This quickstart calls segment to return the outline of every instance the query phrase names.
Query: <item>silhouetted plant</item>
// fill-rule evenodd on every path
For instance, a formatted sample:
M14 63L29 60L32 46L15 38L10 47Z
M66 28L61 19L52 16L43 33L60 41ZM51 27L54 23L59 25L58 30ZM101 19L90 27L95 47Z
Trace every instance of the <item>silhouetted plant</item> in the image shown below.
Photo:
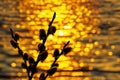
M20 47L19 48L19 44L18 42L19 38L20 38L18 34L16 33L10 28L11 36L12 36L12 40L10 42L13 47L18 49L18 54L22 57L23 61L21 65L23 65L21 66L27 70L27 73L29 80L33 80L32 79L34 75L37 71L37 67L36 69L38 63L41 62L42 62L46 59L48 55L48 51L46 49L45 43L48 37L48 36L52 34L53 35L56 31L56 27L54 26L52 26L52 24L56 16L56 14L55 12L51 21L48 26L49 27L46 34L46 31L44 29L40 29L39 34L40 41L41 39L42 41L43 42L38 44L38 48L39 56L38 54L37 59L35 62L34 58L31 57L27 54L29 53L24 53ZM72 49L71 47L67 47L67 46L70 42L69 40L64 46L62 50L61 51L60 53L59 49L55 49L53 54L54 60L50 67L50 69L45 72L47 73L44 73L44 72L40 74L39 80L47 80L45 79L49 76L51 76L57 71L57 67L60 65L57 63L58 58L62 55L64 55L68 54L71 50ZM29 65L27 63L28 61Z

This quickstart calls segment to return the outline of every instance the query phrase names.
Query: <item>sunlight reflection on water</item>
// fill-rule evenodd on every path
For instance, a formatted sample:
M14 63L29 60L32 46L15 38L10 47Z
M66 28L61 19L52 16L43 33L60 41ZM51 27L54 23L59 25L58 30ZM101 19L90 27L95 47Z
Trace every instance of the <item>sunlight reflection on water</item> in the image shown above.
M20 40L21 49L28 53L35 58L36 58L37 54L37 50L36 52L37 46L36 46L40 41L38 36L39 32L39 29L43 28L47 30L47 28L49 21L50 21L54 11L57 13L57 17L53 25L57 27L57 31L54 36L50 35L47 41L49 42L45 45L48 47L49 53L52 54L53 50L53 49L57 48L61 49L65 42L69 40L71 41L70 47L71 45L73 48L72 52L67 56L63 56L59 59L59 63L60 65L58 69L59 71L52 77L48 78L48 80L53 80L51 79L58 80L74 80L72 79L81 80L108 80L117 79L119 78L120 64L119 52L120 52L119 48L120 42L119 32L120 28L118 27L119 25L118 19L120 15L118 14L120 10L118 7L119 5L120 7L120 3L115 4L118 0L113 1L103 0L105 1L98 0L98 2L95 1L97 0L88 1L90 0L83 0L79 1L73 0L74 1L66 0L67 1L59 0L56 1L52 0L47 0L43 2L42 0L38 1L39 0L24 0L20 1L18 0L14 1L10 0L5 0L7 1L0 1L0 11L1 9L0 16L1 16L0 23L0 30L1 28L0 35L1 39L0 46L1 51L0 54L0 62L1 67L0 71L6 74L2 75L0 72L1 77L0 78L4 78L4 76L7 76L6 79L9 78L17 80L18 79L17 77L25 77L25 70L21 71L20 64L21 60L22 59L17 56L16 52L17 51L12 48L11 48L8 40L10 40L10 36L8 30L9 26L10 27L14 28L14 30L19 32L22 37ZM43 69L47 70L50 66L50 62L53 61L52 55L51 55L50 55L44 63L38 65L39 69ZM82 69L93 70L92 72L81 72ZM2 58L7 58L7 60L3 60ZM110 12L107 8L111 8ZM35 77L38 77L38 74L36 74ZM16 57L18 58L16 61ZM25 80L24 78L22 79Z

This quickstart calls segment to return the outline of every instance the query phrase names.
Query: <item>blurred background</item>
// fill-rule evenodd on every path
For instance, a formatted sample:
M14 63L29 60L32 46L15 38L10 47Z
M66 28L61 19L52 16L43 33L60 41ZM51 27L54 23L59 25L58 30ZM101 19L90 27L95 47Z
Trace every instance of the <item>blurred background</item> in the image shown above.
M61 56L59 60L58 61L59 65L58 70L52 77L47 78L47 80L103 80L119 80L120 78L120 42L120 1L118 0L0 0L0 80L25 80L27 79L27 75L25 70L21 68L21 64L22 60L17 53L17 50L13 48L10 44L11 37L9 29L11 27L14 31L19 33L21 37L19 42L21 47L23 51L29 53L30 56L34 57L35 60L38 54L37 51L37 45L41 42L38 35L40 29L44 29L46 30L48 29L48 25L52 18L54 12L58 13L57 14L56 18L53 24L57 28L57 32L53 35L49 36L46 44L49 55L47 59L46 59L44 63L39 63L37 67L39 71L43 71L48 70L51 64L51 63L54 59L52 56L54 49L59 48L60 50L69 39L70 41L70 46L73 48L71 52L66 56ZM39 76L40 73L39 73L35 75L33 80L37 80Z

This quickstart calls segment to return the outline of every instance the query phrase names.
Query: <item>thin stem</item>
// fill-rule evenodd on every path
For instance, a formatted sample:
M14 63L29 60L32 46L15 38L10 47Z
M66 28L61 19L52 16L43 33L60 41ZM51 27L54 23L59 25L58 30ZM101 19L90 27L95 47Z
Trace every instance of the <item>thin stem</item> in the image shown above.
M26 68L28 77L30 77L29 71L27 66ZM26 60L24 60L25 65L27 65Z
M29 80L32 80L32 76L31 77L30 75Z
M44 45L49 35L47 31L47 35L43 40L43 45Z
M48 74L47 73L44 79L45 80L46 80L46 78L50 75Z
M29 75L30 70L29 72L28 67L26 67L28 78L31 78L30 77L30 73ZM27 64L26 60L23 59L26 66L27 66ZM21 50L19 46L19 44L17 48L20 50ZM22 56L22 58L23 58L23 57ZM31 79L29 79L29 80L30 80Z
M47 35L43 41L43 43L44 45L46 41L48 36L49 36L50 28L51 27L53 22L56 17L56 13L55 11L51 21L50 22L48 26L49 26L47 33Z
M49 35L48 31L47 34L47 35L43 40L43 45L44 45ZM35 69L37 65L39 61L38 57L39 59L39 57L38 55L37 60L35 63L34 67ZM30 80L31 80L34 74L34 72L32 72L30 78Z
M32 70L29 70L29 66L27 66L27 62L24 58L24 54L22 52L22 57L24 61L24 63L26 66L27 73L29 80L32 80L34 74L35 74L34 70L30 71ZM50 27L48 28L46 37L43 39L43 44L42 42L43 46L44 46L48 37L50 34L50 29L54 20L56 16L56 12L55 11L53 17L48 26ZM52 65L54 65L58 59L63 53L63 50L62 50L61 54L56 58L55 59L50 68L52 68ZM34 65L33 68L36 69L38 62L39 64L39 58L38 60L39 56L38 55L37 60ZM12 29L10 27L11 34L13 39L14 39L14 33ZM66 42L68 43L64 45L63 49L69 44L69 42ZM21 50L19 46L19 42L17 47L19 51L20 50ZM46 80L46 79L49 74L47 73L45 77L45 80ZM40 54L42 52L41 50ZM16 40L16 42L17 42L17 41Z

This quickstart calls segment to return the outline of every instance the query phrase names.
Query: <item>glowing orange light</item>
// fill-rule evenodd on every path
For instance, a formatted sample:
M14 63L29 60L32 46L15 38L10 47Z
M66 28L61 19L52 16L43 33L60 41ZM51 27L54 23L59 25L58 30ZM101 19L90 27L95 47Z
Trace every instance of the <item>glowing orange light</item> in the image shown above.
M117 58L117 62L120 63L120 58Z
M84 67L85 65L82 61L80 64L80 67Z
M80 51L80 50L79 46L78 48L74 48L73 51L76 52Z
M16 28L20 28L20 25L16 25Z
M23 75L21 74L23 73L19 72L17 74L19 77Z
M100 51L95 51L95 54L98 55L100 54Z
M94 42L94 45L97 46L99 45L99 42L95 41L97 42Z
M81 56L89 56L91 51L94 47L95 46L97 46L102 49L103 47L103 46L98 44L100 43L96 41L97 42L91 43L93 42L92 37L89 39L88 40L89 43L85 43L79 42L83 40L84 42L84 38L88 37L90 35L87 33L96 33L99 31L100 33L100 30L97 29L97 26L99 22L99 20L91 16L96 12L97 14L97 10L95 11L93 9L90 9L85 5L82 3L90 1L88 0L66 0L68 1L60 0L44 0L46 1L38 0L29 0L22 4L24 4L24 7L21 3L20 6L20 10L21 12L25 12L27 16L26 19L27 23L24 22L23 27L26 28L28 27L24 27L28 25L31 31L31 35L34 40L32 41L31 41L33 45L36 45L42 41L40 40L39 39L39 29L43 29L47 30L48 29L48 25L51 19L51 15L53 15L53 12L56 12L57 14L55 21L53 22L53 26L56 26L57 30L55 34L54 35L50 35L47 40L47 43L45 44L47 47L46 49L48 50L50 54L47 58L45 62L45 63L40 64L40 62L37 67L40 68L42 68L46 70L49 69L50 64L53 60L54 58L52 57L54 49L57 48L61 49L62 45L68 40L70 40L70 45L73 48L70 54L71 55L76 55L74 54ZM59 69L73 70L78 67L83 67L87 65L84 62L77 63L73 60L72 62L69 56L68 57L64 56L61 56L59 59ZM37 52L33 50L29 50L28 52L30 55L30 56L34 57L35 60L37 56ZM100 51L98 50L94 52L96 55L100 55ZM90 62L95 62L95 59L91 57ZM34 49L35 46L30 46L30 48ZM83 73L79 73L79 75L83 76ZM78 76L76 75L78 74L74 73L72 74ZM23 47L24 51L25 50L27 49ZM17 27L21 27L20 25L18 26L17 24ZM92 67L90 67L90 70L92 70ZM66 78L64 78L60 80L64 80ZM85 80L89 80L87 77ZM23 44L25 44L24 41ZM112 49L114 48L112 47L111 47ZM29 3L29 7L28 5ZM79 62L79 60L77 61Z
M11 64L12 67L16 67L16 63L14 62L12 63Z
M93 62L96 60L93 58L91 58L90 61Z
M64 29L71 29L71 26L64 26Z
M115 46L113 45L112 44L111 49L115 49Z
M83 80L91 80L89 77L85 77Z
M61 30L59 30L58 35L60 36L64 36L64 32Z
M73 71L72 76L83 76L83 72L74 72Z
M85 52L89 52L91 50L89 48L85 48L84 50Z
M113 55L113 52L108 52L108 55L111 56Z
M22 69L23 72L26 72L26 69Z

